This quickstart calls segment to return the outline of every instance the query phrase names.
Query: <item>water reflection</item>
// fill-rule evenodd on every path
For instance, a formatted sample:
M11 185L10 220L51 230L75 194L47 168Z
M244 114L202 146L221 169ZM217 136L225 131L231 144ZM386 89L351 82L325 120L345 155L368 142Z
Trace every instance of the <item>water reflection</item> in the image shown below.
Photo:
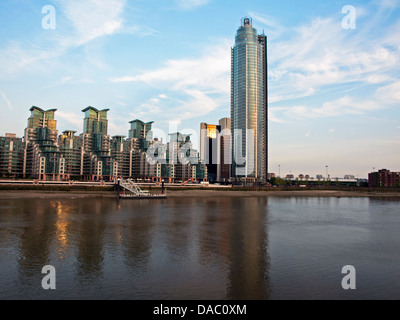
M0 200L0 296L4 299L249 299L387 298L398 297L400 282L399 264L400 248L398 201L369 198L314 198L210 197L206 198L172 198L165 200L118 200L110 198L86 199L36 199ZM350 263L357 267L357 292L343 292L340 286L341 267ZM49 264L57 269L57 290L46 292L41 288L42 267Z
M267 224L268 215L266 211L267 202L267 198L250 198L240 199L226 199L226 205L230 208L224 212L222 219L226 220L221 224L225 230L221 233L224 235L221 239L225 250L221 253L228 258L229 264L229 280L227 284L227 298L232 299L264 299L268 298L269 290L269 285L268 270L269 266Z
M41 268L46 265L54 265L58 270L59 284L55 298L92 298L84 295L90 293L96 298L108 298L107 287L119 286L119 292L112 298L170 298L261 299L268 298L268 270L269 266L267 224L267 199L257 198L236 199L232 198L209 198L203 199L173 198L166 200L120 201L105 198L101 199L48 200L42 199L9 200L1 204L0 246L10 252L17 251L18 289L8 291L10 297L44 297L40 290ZM12 277L12 264L1 263L2 267L7 268ZM9 241L11 232L17 241ZM96 292L91 291L87 288L96 288ZM63 292L63 283L68 290Z
M64 209L62 202L58 201L57 202L53 202L49 204L56 209L57 215L56 228L57 248L57 252L59 255L61 260L65 257L67 249L68 249L68 228L69 224L68 217L68 211L65 207Z
M54 223L49 223L49 221L55 221L56 217L56 210L51 206L41 201L22 201L18 204L20 219L24 222L20 227L18 231L19 235L17 251L19 255L18 260L18 269L21 283L29 282L29 278L33 276L39 270L49 262L51 253L51 245L56 229Z
M152 206L148 199L140 202L123 201L120 204L120 216L122 215L123 220L119 221L118 226L119 231L117 237L119 237L124 257L124 263L133 270L140 267L145 267L148 263L150 256L152 243L153 229L155 228L157 219L157 206Z
M96 201L81 201L80 205L77 208L78 219L74 219L71 227L77 240L73 240L76 246L76 274L77 282L84 287L90 285L93 281L102 276L102 271L104 264L104 233L106 229L106 225L104 213L109 211L110 203L101 199Z

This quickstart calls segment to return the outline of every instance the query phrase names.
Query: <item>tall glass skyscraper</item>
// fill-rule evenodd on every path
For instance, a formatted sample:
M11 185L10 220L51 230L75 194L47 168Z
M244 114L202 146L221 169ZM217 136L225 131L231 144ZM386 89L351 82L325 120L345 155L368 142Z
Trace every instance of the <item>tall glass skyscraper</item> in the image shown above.
M232 49L231 72L231 111L232 143L232 178L254 178L265 182L267 180L268 160L268 126L267 117L268 113L267 52L267 37L264 35L258 35L257 30L252 27L252 18L244 18L241 22L241 26L238 30L236 36L235 45Z

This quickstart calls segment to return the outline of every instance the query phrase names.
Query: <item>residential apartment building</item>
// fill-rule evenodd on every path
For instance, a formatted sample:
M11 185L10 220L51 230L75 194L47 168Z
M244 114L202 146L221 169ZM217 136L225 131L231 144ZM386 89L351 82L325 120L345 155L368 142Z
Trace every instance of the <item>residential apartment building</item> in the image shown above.
M236 35L235 44L231 52L231 115L232 135L231 139L232 147L232 176L236 179L242 179L266 182L268 169L268 129L267 125L268 109L267 54L267 38L264 34L258 35L257 30L252 27L252 18L243 18Z
M46 110L33 106L30 110L32 114L28 120L28 127L25 129L24 146L23 177L31 177L40 180L63 180L67 178L65 171L65 159L63 155L59 150L58 145L58 139L57 122L54 117L55 115L56 109Z
M400 172L390 172L392 171L385 169L383 169L376 172L369 173L369 177L368 181L370 187L400 187Z
M22 138L17 138L15 134L6 133L5 137L0 137L0 177L14 177L14 178L22 176L23 167L24 151L24 144Z
M0 176L18 176L40 180L79 180L83 179L87 181L113 181L119 177L161 182L163 180L170 182L193 180L207 180L207 167L199 161L199 154L193 147L189 136L178 133L172 134L169 142L165 144L152 136L152 122L145 123L140 120L130 121L129 137L118 135L111 137L108 133L108 123L107 114L109 109L99 110L93 107L88 107L82 111L85 115L83 122L83 133L79 135L74 130L66 130L58 137L57 124L55 117L56 109L46 110L36 107L32 107L24 138L17 138L15 134L8 134L4 137L0 137Z

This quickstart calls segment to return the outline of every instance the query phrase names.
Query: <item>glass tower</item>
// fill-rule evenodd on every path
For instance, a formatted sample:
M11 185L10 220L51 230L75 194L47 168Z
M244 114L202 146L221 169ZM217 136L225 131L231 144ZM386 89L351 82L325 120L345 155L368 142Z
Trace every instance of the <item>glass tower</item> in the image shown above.
M268 158L267 146L268 136L267 121L268 95L267 72L267 37L264 35L258 35L256 30L252 25L252 18L244 18L241 22L241 26L238 30L236 36L235 44L231 51L231 104L232 148L232 178L252 178L265 182L267 178Z

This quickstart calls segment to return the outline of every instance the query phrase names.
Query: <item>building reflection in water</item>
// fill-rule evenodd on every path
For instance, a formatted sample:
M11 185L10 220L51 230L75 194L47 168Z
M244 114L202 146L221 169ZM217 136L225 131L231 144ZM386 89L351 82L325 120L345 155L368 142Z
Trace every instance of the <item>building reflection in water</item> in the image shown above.
M204 211L203 220L200 226L200 257L204 264L213 261L224 261L224 265L220 267L227 278L225 298L237 300L256 299L267 299L269 295L269 282L268 271L269 267L267 223L268 216L267 211L267 198L256 197L258 198L211 198L203 204Z
M55 224L50 222L52 220L54 221L56 216L54 208L48 205L48 203L38 200L31 200L27 201L21 201L19 205L21 209L20 220L22 221L22 225L19 229L19 256L18 261L19 275L21 278L21 283L29 284L29 279L37 274L38 270L49 263L51 252L51 245L55 231Z
M71 210L71 207L67 201L67 203L60 201L56 201L49 204L56 210L57 215L57 219L55 224L56 228L56 241L57 239L56 247L56 251L59 256L60 260L67 258L69 242L69 233L68 235L69 224L68 215Z
M108 211L110 205L109 201L105 201L104 199L89 199L86 201L81 201L74 219L73 224L74 232L76 237L75 243L76 247L76 279L79 284L84 287L93 284L97 279L102 277L103 273L104 259L104 235L107 227L106 214Z
M66 296L74 298L109 298L110 291L117 288L121 294L112 298L183 299L268 299L269 284L268 229L267 198L239 198L211 197L206 198L173 198L158 201L150 200L119 201L111 198L85 199L27 199L14 204L13 214L2 215L2 221L12 227L0 231L6 235L1 241L8 250L18 252L18 283L23 296L29 298L41 292L42 267L49 264L56 267L58 286L55 295L61 299ZM11 237L18 239L16 248L10 241Z
M150 201L152 200L122 200L119 204L119 208L120 223L118 232L118 236L120 236L120 244L123 252L124 262L132 271L136 272L147 265L150 255L152 247L152 239L155 227L157 222L159 209L157 204Z

